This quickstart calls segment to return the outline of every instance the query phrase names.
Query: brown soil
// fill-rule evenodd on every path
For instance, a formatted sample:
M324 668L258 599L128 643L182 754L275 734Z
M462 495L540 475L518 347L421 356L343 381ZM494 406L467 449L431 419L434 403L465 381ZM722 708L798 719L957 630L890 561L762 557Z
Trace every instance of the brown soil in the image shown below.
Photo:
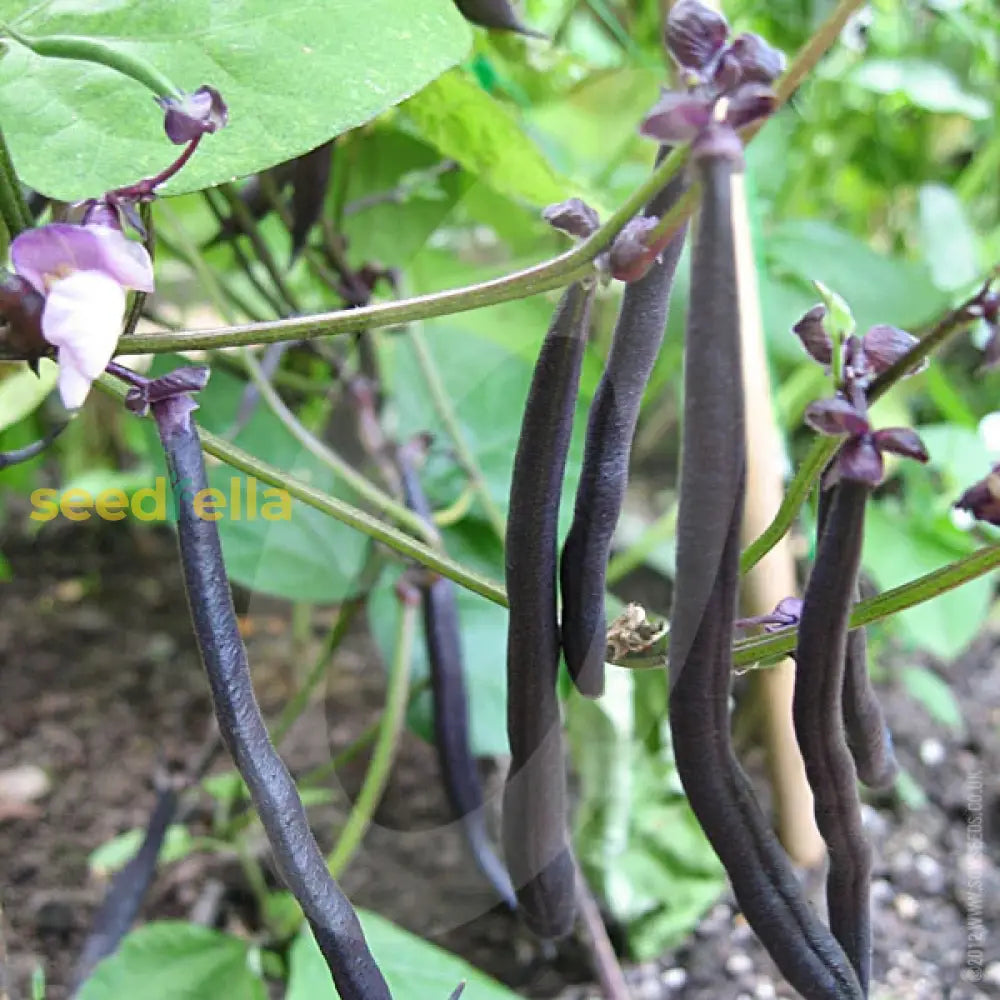
M132 531L121 525L70 526L52 524L31 543L11 538L3 548L15 571L15 581L4 584L0 636L0 770L31 763L44 769L52 783L48 794L33 805L14 807L0 800L0 883L12 1000L20 1000L35 964L44 964L51 1000L64 1000L75 960L104 887L87 872L88 853L117 833L146 824L154 800L153 777L164 764L185 765L196 757L210 730L210 706L190 630L171 537L167 532ZM877 855L873 897L876 1000L976 1000L1000 995L1000 681L995 640L986 637L944 672L961 705L967 724L964 734L948 733L902 692L890 686L884 696L901 763L927 794L927 806L916 810L891 797L871 803L866 817ZM495 908L449 819L431 748L408 735L374 827L343 881L353 900L458 953L527 995L595 996L586 947L574 940L544 954L503 908ZM682 948L656 963L626 969L637 1000L761 1000L793 996L724 898ZM283 748L291 767L299 774L322 762L365 728L383 703L383 674L360 628L339 654L323 705L305 715ZM186 917L212 883L222 888L216 923L247 934L260 928L251 893L235 858L199 854L162 870L148 897L143 918ZM294 653L288 606L256 598L242 604L260 701L273 718L294 687ZM364 774L363 758L347 766L329 784L336 801L313 812L324 845ZM971 909L978 898L985 937L981 964L970 960ZM978 784L982 785L982 812L969 816ZM983 820L982 854L975 839L977 815ZM204 807L190 818L196 828L209 817Z

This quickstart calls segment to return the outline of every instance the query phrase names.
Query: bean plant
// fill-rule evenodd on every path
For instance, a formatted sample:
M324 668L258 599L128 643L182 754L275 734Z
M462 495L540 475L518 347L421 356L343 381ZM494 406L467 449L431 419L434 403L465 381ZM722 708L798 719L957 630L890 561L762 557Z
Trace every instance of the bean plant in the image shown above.
M272 976L282 947L292 971L287 997L339 995L344 1000L506 995L498 985L430 949L419 954L436 975L423 984L389 970L392 937L374 915L358 915L337 881L359 846L387 783L407 715L433 742L449 807L489 891L541 941L562 940L592 908L593 857L577 859L565 727L567 707L600 698L622 678L658 679L649 728L667 741L690 814L728 879L741 912L792 988L806 1000L862 1000L872 990L871 849L861 818L860 786L888 788L900 771L867 662L867 628L981 578L1000 564L1000 548L986 525L1000 525L998 466L963 484L950 501L982 524L983 546L871 597L859 587L867 514L897 461L932 462L934 449L915 429L883 421L877 400L919 379L974 324L984 330L983 367L1000 358L1000 294L994 269L958 281L936 321L914 336L889 311L860 334L852 309L822 273L784 338L810 362L801 414L810 437L771 525L746 547L741 541L747 485L746 409L770 401L744 398L745 297L737 264L737 180L755 143L792 114L813 73L838 60L861 24L861 0L838 0L792 53L782 38L735 30L719 10L688 0L618 21L607 5L592 3L625 51L636 45L623 24L660 36L660 94L627 132L650 164L616 200L558 179L491 90L527 100L525 89L573 68L557 57L574 4L549 36L507 0L380 1L325 18L319 3L253 20L256 3L185 0L81 12L2 5L0 212L7 264L0 282L4 387L42 379L25 417L55 388L61 415L0 454L8 475L74 437L72 428L101 403L125 410L126 427L153 429L167 478L191 623L233 779L205 778L215 744L189 777L229 805L226 837L239 844L253 818L238 805L249 798L288 896L267 889L258 860L246 860L270 924L269 947L255 957ZM232 563L217 498L206 504L219 463L309 521L337 583L288 579L300 602L339 604L339 617L295 697L270 725L258 704L231 594ZM374 746L362 789L329 854L322 852L305 812L314 780L293 778L276 748L319 686L354 614L365 607L391 637L385 712L347 752ZM733 748L733 675L792 655L796 662L792 723L828 856L825 910L811 903ZM444 384L423 323L528 300L552 313L546 329L524 331L532 372L526 398L507 394L521 428L499 496ZM671 608L634 605L615 618L609 596L643 402L663 390L657 367L668 350L683 358ZM477 172L546 221L539 239L559 252L516 270L415 295L393 221L409 202L426 240ZM75 995L87 1000L132 995L122 960L145 931L128 933L190 787L163 789L142 842L119 869L77 964ZM739 581L803 520L816 531L806 584L765 616L738 618ZM365 167L377 173L424 134L442 154L386 188L345 201L352 157L364 160L366 124L411 96L409 121ZM504 695L487 705L506 745L485 746L470 661L487 654L468 638L469 619L491 605L503 609ZM172 320L162 288L179 262L195 275L224 325L187 329ZM257 97L240 72L241 46L269 51L289 82ZM510 753L495 839L476 755ZM262 413L310 458L309 476L297 474L257 437ZM154 41L182 23L210 39L172 65ZM617 308L609 345L598 353L590 342L607 310ZM614 962L597 970L609 997L627 996ZM251 997L265 994L241 951L237 980ZM436 436L409 419L419 411L413 383L434 413ZM378 224L345 240L350 215L372 209ZM673 288L686 276L675 333L668 326ZM90 155L88 129L112 150L105 162ZM427 680L409 676L421 636ZM506 208L478 193L502 233ZM181 193L200 208L182 218L170 202ZM335 387L337 433L323 434ZM187 948L232 948L191 934ZM315 287L343 307L315 309ZM505 319L491 336L514 344ZM493 153L525 148L523 164ZM476 36L476 57L455 71Z

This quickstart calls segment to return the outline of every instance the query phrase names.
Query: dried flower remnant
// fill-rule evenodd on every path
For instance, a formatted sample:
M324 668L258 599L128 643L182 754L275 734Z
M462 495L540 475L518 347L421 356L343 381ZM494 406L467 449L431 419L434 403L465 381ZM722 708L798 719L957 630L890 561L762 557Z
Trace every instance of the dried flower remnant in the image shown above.
M550 205L543 210L542 218L555 228L572 236L582 239L588 237L600 227L600 220L596 211L581 199L574 197L565 201Z
M178 97L167 97L155 98L164 113L164 129L168 138L176 145L182 145L223 128L228 122L228 108L219 91L211 86L204 85L195 91Z
M119 230L103 225L78 226L55 223L22 232L11 244L12 263L19 276L27 281L45 299L41 315L41 331L46 341L57 348L59 368L58 387L65 407L75 409L82 405L93 381L105 369L114 352L122 326L128 289L152 292L154 285L152 263L145 248L124 236Z

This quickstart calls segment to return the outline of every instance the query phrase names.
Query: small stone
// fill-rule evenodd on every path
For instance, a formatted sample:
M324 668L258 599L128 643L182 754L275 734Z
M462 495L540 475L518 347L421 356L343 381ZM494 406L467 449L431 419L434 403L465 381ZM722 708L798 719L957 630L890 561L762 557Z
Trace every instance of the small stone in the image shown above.
M929 767L934 767L940 765L944 760L946 756L946 748L940 740L933 738L928 738L921 742L919 750L919 755L922 762Z
M751 958L744 953L737 952L729 956L725 963L725 969L730 976L737 977L743 976L752 971L753 967L753 962Z
M995 961L988 964L983 971L983 980L984 984L988 984L996 987L1000 987L1000 962Z
M896 898L894 902L894 906L898 914L905 920L912 920L916 915L919 909L919 905L916 899L907 893L900 893Z
M660 979L664 986L672 990L676 990L681 988L686 984L688 976L687 971L681 967L673 967L662 971Z
M755 997L759 1000L775 1000L777 993L773 984L767 980L760 980L755 988Z

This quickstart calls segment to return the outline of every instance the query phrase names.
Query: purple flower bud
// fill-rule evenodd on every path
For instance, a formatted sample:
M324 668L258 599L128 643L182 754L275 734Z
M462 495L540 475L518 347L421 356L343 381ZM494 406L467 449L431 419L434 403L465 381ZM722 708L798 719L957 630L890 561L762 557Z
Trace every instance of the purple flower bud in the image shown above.
M884 469L881 455L873 440L871 435L866 434L849 438L840 449L834 463L834 471L837 479L845 479L860 482L875 487L882 481Z
M769 117L774 111L777 103L775 95L766 85L759 83L749 83L740 87L730 96L726 111L726 122L734 129L740 129L753 122Z
M729 47L729 51L738 63L743 81L769 85L781 75L786 65L786 58L781 51L773 47L757 34L751 33L744 33L735 38Z
M871 429L867 417L848 401L839 396L815 401L807 407L804 417L806 423L821 434L835 436L846 434L854 436L868 433Z
M833 349L832 340L826 330L823 320L827 313L826 305L819 304L808 310L798 322L792 327L792 331L799 337L807 353L816 361L822 364L827 365L831 363Z
M228 123L228 109L218 90L206 85L193 92L177 97L156 98L157 102L165 112L164 129L170 141L179 145L189 142L207 133L214 133Z
M632 281L642 276L651 264L655 255L646 241L648 235L655 227L659 221L656 217L638 216L626 223L614 241L608 255L609 268L612 276L619 280Z
M873 435L873 442L880 452L890 452L925 463L929 460L929 455L920 437L910 428L897 427L878 430Z
M861 339L867 366L873 375L881 374L902 357L918 342L917 338L903 330L892 326L882 324L871 327ZM925 358L919 365L915 366L909 374L913 374L928 366Z
M43 336L41 322L45 298L24 278L0 268L0 321L5 322L7 327L4 337L6 343L17 355L36 360L49 352L50 348Z
M796 597L790 596L782 599L775 607L773 614L776 619L783 619L786 625L792 625L797 624L800 618L803 604L803 599Z
M726 94L738 86L742 79L742 71L738 59L728 46L720 54L712 72L711 82L713 91L718 95Z
M990 474L967 489L954 505L956 508L968 511L977 519L1000 527L1000 465L994 465Z
M551 205L545 208L542 213L542 218L555 228L576 237L585 238L591 235L600 225L600 220L596 211L580 199L575 197L560 203Z
M710 98L684 92L669 91L663 94L659 101L640 124L640 134L666 144L680 144L691 140L711 123L714 101Z
M704 71L723 48L729 32L728 22L721 14L696 0L679 0L671 10L666 22L665 33L666 45L672 56L680 66L698 71Z

